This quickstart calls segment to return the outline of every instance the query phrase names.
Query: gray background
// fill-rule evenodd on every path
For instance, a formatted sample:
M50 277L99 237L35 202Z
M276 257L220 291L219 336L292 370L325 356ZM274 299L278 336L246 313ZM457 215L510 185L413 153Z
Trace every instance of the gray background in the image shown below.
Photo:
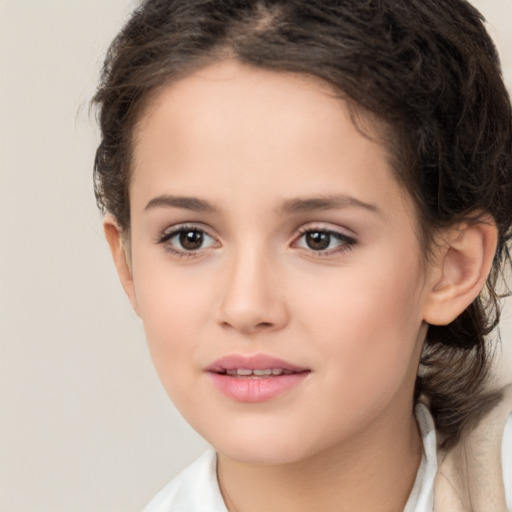
M103 238L100 217L94 205L91 182L92 160L98 136L87 106L95 86L102 57L108 43L137 2L125 0L0 0L0 401L0 510L8 512L128 512L140 510L150 497L180 469L204 450L205 443L185 424L166 397L152 369L140 325L121 290ZM488 18L491 31L501 51L508 85L512 84L512 0L476 0L476 4ZM499 370L502 380L512 380L512 306L507 302L503 322L504 352Z

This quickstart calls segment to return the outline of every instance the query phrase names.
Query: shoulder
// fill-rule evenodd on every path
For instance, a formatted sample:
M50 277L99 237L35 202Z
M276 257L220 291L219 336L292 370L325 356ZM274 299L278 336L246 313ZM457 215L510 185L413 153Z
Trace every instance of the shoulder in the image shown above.
M439 452L439 467L435 485L435 511L449 510L458 511L473 510L477 512L494 511L506 511L512 496L506 496L509 483L512 460L512 454L508 453L512 442L512 385L504 387L502 400L492 409L485 416L473 430L462 438L456 446L447 452Z
M151 500L149 504L145 507L144 512L189 512L193 510L200 510L204 512L227 512L218 485L216 475L216 454L214 450L210 449L180 473Z

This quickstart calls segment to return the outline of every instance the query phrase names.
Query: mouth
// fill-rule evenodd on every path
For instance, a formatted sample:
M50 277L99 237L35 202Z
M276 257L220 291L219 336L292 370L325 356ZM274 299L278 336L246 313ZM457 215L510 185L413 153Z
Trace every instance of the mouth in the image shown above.
M270 400L298 386L311 373L310 369L297 366L271 356L260 354L247 356L234 354L219 359L206 369L210 376L215 387L226 396L239 402L262 402Z
M281 359L265 354L253 354L249 355L237 354L232 354L223 357L217 360L205 370L210 372L233 377L246 378L266 378L275 377L283 375L290 375L295 373L310 372L308 368L298 366Z
M251 379L271 378L283 375L290 375L296 373L302 373L280 368L263 369L261 370L245 368L238 368L236 369L228 369L215 372L221 375L226 375L232 377ZM307 369L302 371L308 371Z

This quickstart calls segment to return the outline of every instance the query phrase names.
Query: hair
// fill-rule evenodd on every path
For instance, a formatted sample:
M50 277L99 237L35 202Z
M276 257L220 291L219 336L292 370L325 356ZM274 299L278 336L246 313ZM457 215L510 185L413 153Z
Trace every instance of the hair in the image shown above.
M463 313L447 326L429 326L415 389L415 401L421 394L427 399L445 447L455 444L465 429L474 426L485 409L499 397L485 390L493 353L490 334L499 321L499 294L497 288L505 265L511 265L507 243L511 236L512 210L512 125L510 100L504 86L497 52L485 29L483 16L464 0L144 0L135 11L109 49L93 104L98 106L102 140L96 154L94 173L95 194L100 210L113 214L123 233L130 233L129 191L133 140L136 126L152 96L162 87L214 62L228 58L259 68L310 75L329 83L355 110L384 125L383 140L390 154L396 178L415 202L422 249L427 256L437 231L464 222L478 222L490 215L498 230L498 247L484 291Z

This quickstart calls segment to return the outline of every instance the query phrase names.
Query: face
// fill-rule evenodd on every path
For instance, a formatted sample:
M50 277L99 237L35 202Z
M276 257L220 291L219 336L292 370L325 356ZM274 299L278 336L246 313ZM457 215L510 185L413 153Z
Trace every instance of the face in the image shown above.
M413 387L424 334L423 310L427 289L411 202L393 176L385 150L356 130L345 105L327 86L304 77L256 69L222 61L160 90L137 126L131 197L130 270L123 283L143 323L154 364L166 391L189 423L222 454L246 462L292 462L350 442L365 434L411 417Z

